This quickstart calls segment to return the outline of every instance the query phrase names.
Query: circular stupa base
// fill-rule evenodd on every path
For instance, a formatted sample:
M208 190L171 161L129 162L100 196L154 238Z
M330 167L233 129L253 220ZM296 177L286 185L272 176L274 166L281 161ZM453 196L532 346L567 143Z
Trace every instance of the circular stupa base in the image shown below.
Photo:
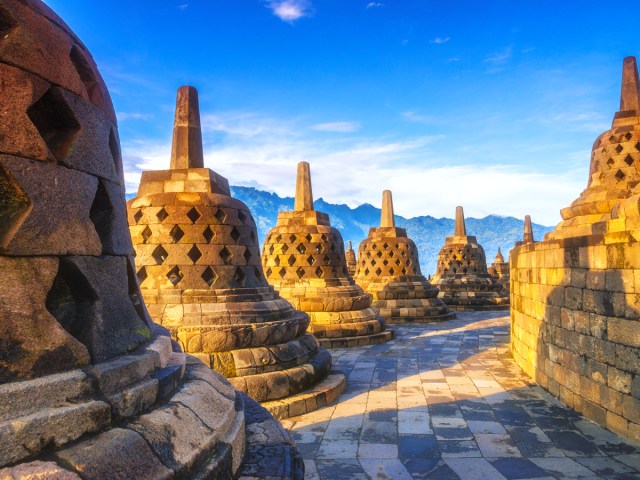
M372 345L382 344L395 338L395 331L387 329L381 332L369 335L350 337L324 338L318 340L319 344L324 348L349 348L362 347Z
M448 304L451 311L502 311L511 309L509 304L495 304L483 305L461 304Z
M456 314L452 312L440 315L421 315L403 314L396 309L389 309L388 312L382 309L381 308L381 313L385 318L386 322L389 324L420 324L437 323L454 319L456 318Z

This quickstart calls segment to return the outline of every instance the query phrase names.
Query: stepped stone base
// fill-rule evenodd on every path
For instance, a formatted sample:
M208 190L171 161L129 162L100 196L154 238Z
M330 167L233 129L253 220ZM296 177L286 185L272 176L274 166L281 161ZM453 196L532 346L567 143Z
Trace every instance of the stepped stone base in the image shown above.
M384 330L384 331L374 334L366 336L347 337L337 338L326 338L318 339L318 343L324 348L345 348L362 347L364 346L381 344L391 340L395 337L395 332L392 330Z
M494 311L509 310L511 305L507 304L508 305L449 305L450 310L455 311Z
M420 324L437 323L454 319L456 318L456 313L451 312L441 315L422 316L410 314L408 315L403 315L393 312L388 314L388 317L386 311L384 314L388 324ZM456 310L453 308L449 308L449 310Z
M278 419L283 419L308 413L330 404L336 400L344 391L346 387L346 376L338 371L330 374L327 378L313 388L296 395L280 400L265 402L261 405L272 415Z

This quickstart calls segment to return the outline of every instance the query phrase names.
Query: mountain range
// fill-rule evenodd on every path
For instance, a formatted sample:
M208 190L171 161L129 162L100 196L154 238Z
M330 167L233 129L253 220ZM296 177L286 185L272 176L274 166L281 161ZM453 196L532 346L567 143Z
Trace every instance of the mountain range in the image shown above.
M436 218L428 215L408 218L396 215L395 219L397 227L406 228L408 236L415 242L418 247L422 271L425 276L435 273L438 253L444 244L445 237L453 234L455 220L448 218ZM474 235L485 250L488 265L492 262L500 247L506 260L515 242L522 239L523 231L523 220L508 216L490 215L483 218L466 218L467 235ZM348 241L352 241L354 250L358 250L358 245L367 235L370 227L379 226L381 209L366 203L354 208L341 204L332 204L319 197L314 203L314 209L329 214L332 226L341 232L346 246ZM263 242L269 230L275 226L278 212L293 209L294 201L292 197L281 197L276 194L256 189L252 187L231 186L232 195L246 204L251 211L258 228L259 241ZM538 240L554 228L533 223L534 237ZM133 198L136 194L128 194L127 199Z

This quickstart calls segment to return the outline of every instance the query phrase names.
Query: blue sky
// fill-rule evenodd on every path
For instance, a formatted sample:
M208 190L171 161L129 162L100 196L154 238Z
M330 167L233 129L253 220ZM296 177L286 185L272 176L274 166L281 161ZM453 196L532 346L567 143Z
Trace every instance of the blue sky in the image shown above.
M128 192L136 192L140 170L168 168L175 92L183 83L196 86L200 93L206 165L228 178L232 184L253 186L291 197L297 161L311 162L315 195L333 203L379 205L382 189L393 189L396 213L405 216L427 215L453 217L455 205L464 205L467 216L482 216L492 213L520 217L530 213L536 223L553 224L559 221L559 209L569 204L586 185L591 145L599 133L607 129L619 104L620 76L623 56L640 54L640 39L633 19L640 17L640 2L505 0L391 0L375 2L364 0L47 0L90 48L110 89L118 116Z

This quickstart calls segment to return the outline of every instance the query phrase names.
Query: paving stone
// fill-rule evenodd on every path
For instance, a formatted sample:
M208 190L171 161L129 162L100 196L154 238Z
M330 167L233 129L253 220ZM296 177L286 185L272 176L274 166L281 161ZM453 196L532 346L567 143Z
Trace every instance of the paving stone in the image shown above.
M491 464L505 477L509 480L537 478L547 476L547 472L528 460L521 458L503 458L491 461Z
M490 464L487 460L479 458L452 458L446 460L448 466L460 477L465 480L484 480L488 479L497 480L506 480L504 476Z
M383 480L411 480L413 478L402 463L396 459L359 459L363 469L369 478Z

